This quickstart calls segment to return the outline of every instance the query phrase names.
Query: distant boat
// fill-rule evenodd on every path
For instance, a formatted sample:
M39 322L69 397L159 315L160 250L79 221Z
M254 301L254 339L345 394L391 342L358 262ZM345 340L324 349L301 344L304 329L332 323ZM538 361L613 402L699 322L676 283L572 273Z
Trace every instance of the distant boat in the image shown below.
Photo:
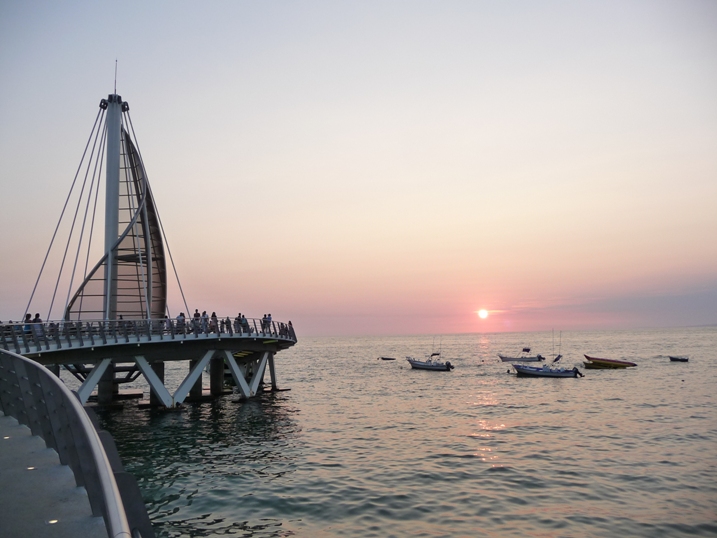
M443 362L439 360L440 353L432 353L424 362L407 356L406 359L411 365L412 369L417 369L439 371L450 371L455 368L449 361Z
M575 377L573 378L583 377L583 374L575 367L571 369L561 368L550 368L547 364L540 367L531 366L516 364L512 364L518 376L539 377Z
M515 357L505 356L501 354L498 354L499 358L504 362L537 362L544 361L546 358L539 354L535 356L530 356L526 355L532 350L528 347L523 347L521 356Z
M636 363L627 361L611 359L599 358L591 357L587 355L584 355L587 360L584 364L586 369L617 369L631 367L637 367Z
M382 356L378 358L378 360L391 361L397 360L395 358L391 357L384 357Z
M689 359L687 357L669 356L670 361L673 362L688 362Z

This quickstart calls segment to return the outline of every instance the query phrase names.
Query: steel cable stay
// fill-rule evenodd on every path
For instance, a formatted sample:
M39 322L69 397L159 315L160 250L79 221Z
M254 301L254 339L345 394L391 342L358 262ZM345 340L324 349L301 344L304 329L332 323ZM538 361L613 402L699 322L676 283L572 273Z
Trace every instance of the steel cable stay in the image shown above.
M85 188L87 184L87 179L94 155L94 151L96 147L96 141L99 136L100 130L95 133L95 143L93 144L92 151L88 160L84 180L82 184L82 188L78 197L77 205L75 211L69 233L68 238L62 259L51 301L49 311L48 318L49 320L64 269L67 256L71 243L75 227ZM73 277L75 269L73 266Z
M94 161L94 168L92 172L91 181L85 206L85 212L82 220L82 224L79 238L77 244L77 248L71 276L69 282L65 307L66 308L71 295L76 271L82 247L82 242L84 235L88 217L90 204L92 200L92 193L96 180L99 185L100 178L98 172L98 164L101 159L101 149L105 146L100 141L100 148ZM100 130L98 130L93 146L91 155L88 164L87 170L78 202L77 212L79 211L80 205L86 184L90 166L95 153L95 149L99 138ZM67 243L71 242L69 238Z
M95 221L97 209L97 205L99 198L99 193L101 182L98 174L98 179L95 189L95 198L89 235L88 236L88 243L83 274L83 281L86 280L93 238ZM101 146L99 153L100 157L97 162L96 169L100 169L98 173L101 174L102 166L104 162L104 156L106 136L106 124L103 132ZM80 311L82 308L82 304L84 297L80 302ZM65 312L67 309L67 305L65 305Z
M126 227L109 250L116 256L120 253L120 264L125 267L119 281L123 287L124 307L146 318L159 317L157 307L151 308L155 278L158 293L164 294L166 289L166 277L161 240L168 240L154 203L148 206L151 190L136 141L136 134L127 108L123 108L121 143L122 193L124 218L120 218L120 227ZM62 225L66 220L73 197L77 197L65 246L61 257L46 319L51 319L63 277L68 284L63 318L68 319L69 311L100 314L98 309L83 304L85 298L93 300L100 296L93 290L107 280L107 276L98 274L99 265L110 263L110 259L106 256L90 271L90 261L94 237L107 139L108 119L105 106L101 105L45 256L24 315L30 310ZM172 254L167 246L167 251L185 308L187 303ZM79 268L84 281L73 298L72 294ZM64 277L72 250L75 245L74 261L69 277ZM170 312L165 300L160 311ZM81 270L79 266L83 252L85 260ZM84 168L82 186L78 183ZM156 258L159 265L153 266ZM127 287L130 282L136 283Z
M84 150L70 189L51 239L32 292L23 316L24 319L30 310L32 302L52 248L58 231L68 205L87 152L94 133L98 123L104 116L104 110L100 106L100 110L97 115L93 126ZM48 313L48 319L50 318L51 310Z
M68 319L69 312L76 300L82 296L83 287L92 277L96 273L98 269L102 267L107 260L109 253L105 253L103 256L92 269L88 276L78 290L75 295L66 308L65 319ZM141 213L137 212L129 225L112 246L109 252L115 251L120 244L128 235L136 221L139 217Z
M141 165L141 169L146 173L146 169L144 169L143 161L138 143L129 112L128 107L123 116L126 118L126 124L131 131L138 159ZM153 199L149 182L145 176L143 185L146 190L145 196L149 198ZM156 206L153 209L161 230L161 222ZM164 246L169 250L167 243L166 236L164 236ZM178 276L175 268L175 277L179 284ZM165 301L165 312L168 312L168 307ZM149 236L149 229L147 229L145 233ZM148 225L148 219L145 219L145 223ZM147 291L144 297L148 297ZM145 206L145 212L148 210ZM149 278L153 278L151 274ZM147 305L147 306L149 310L149 305Z
M161 318L161 313L166 312L166 273L160 233L162 227L153 202L146 172L141 161L141 156L127 129L134 131L131 125L131 118L127 117L122 123L120 133L120 195L121 203L119 219L120 230L124 230L107 250L119 262L120 274L116 281L121 285L119 298L122 306L120 312L131 317L138 315L142 318ZM91 282L107 282L107 276L97 275L100 267L112 261L106 254L89 273L85 270L85 279L75 295L65 306L65 319L81 319L81 315L90 313L99 314L99 310L90 307L86 310L83 303L85 297L89 299L101 297L92 291ZM159 304L152 308L155 297L154 284L161 298L161 308L158 312ZM102 318L113 319L114 314L104 312ZM123 102L123 116L129 116ZM157 259L157 266L152 262Z
M175 277L186 312L189 312L189 310L178 273L173 258L169 244L158 209L155 208L157 218L164 242L164 246L166 247ZM143 162L141 152L129 111L127 111L126 114L128 121L140 160ZM152 193L151 187L148 182L146 183L149 193ZM167 304L167 314L169 317L169 308Z
M134 176L130 173L125 173L125 178L129 208L131 213L135 213L143 212L141 222L145 246L149 243L149 235L146 202L148 180L143 174L141 185L135 183L134 188L138 195L141 191L142 197L136 209L134 206L135 199L132 195L129 183ZM140 224L138 219L134 224L131 237L134 249L138 253L139 263L136 267L137 275L137 281L141 283L144 293L144 306L147 318L151 318L151 310L149 298L149 292L142 251L142 246L140 242L140 234L137 228ZM125 170L132 170L132 163L130 162L129 149L123 142L122 146L124 150L121 155ZM147 263L151 263L151 259L148 256ZM122 125L124 132L125 123L123 120ZM127 116L128 112L124 112L123 116Z

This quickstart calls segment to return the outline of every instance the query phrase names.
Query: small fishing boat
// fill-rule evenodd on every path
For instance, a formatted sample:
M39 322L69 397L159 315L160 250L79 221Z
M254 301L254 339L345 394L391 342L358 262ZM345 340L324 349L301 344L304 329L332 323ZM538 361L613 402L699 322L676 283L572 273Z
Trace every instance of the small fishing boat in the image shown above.
M587 355L584 355L587 360L584 364L586 369L615 369L631 367L636 367L637 363L622 360L610 359L591 357Z
M528 347L524 347L520 356L516 357L512 357L506 356L499 354L498 355L502 362L537 362L544 361L546 358L539 354L535 356L530 356L526 355L532 350Z
M689 359L687 357L669 356L670 361L673 362L688 362Z
M412 369L416 369L440 371L450 371L455 368L449 361L443 362L439 360L440 353L432 353L424 362L407 356L406 359L411 365Z
M583 377L584 375L575 367L571 369L562 368L550 368L547 364L540 367L516 364L512 364L518 376L535 377L557 377L561 378L568 377Z
M391 357L384 357L382 356L377 359L379 360L388 361L392 361L396 360L395 358Z

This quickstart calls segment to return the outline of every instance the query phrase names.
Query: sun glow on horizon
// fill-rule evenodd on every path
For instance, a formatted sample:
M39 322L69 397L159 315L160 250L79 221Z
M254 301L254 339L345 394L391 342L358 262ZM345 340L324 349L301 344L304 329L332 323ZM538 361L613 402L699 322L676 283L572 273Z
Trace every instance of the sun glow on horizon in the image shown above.
M478 316L482 319L486 319L488 316L488 311L484 309L482 309L478 311Z

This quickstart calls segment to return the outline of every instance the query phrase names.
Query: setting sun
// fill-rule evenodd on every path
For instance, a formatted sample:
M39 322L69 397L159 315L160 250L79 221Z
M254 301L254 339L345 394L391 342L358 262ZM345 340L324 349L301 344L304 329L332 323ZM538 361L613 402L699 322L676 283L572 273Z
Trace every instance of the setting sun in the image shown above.
M488 316L488 311L484 309L482 309L478 311L478 316L482 319L486 319Z

